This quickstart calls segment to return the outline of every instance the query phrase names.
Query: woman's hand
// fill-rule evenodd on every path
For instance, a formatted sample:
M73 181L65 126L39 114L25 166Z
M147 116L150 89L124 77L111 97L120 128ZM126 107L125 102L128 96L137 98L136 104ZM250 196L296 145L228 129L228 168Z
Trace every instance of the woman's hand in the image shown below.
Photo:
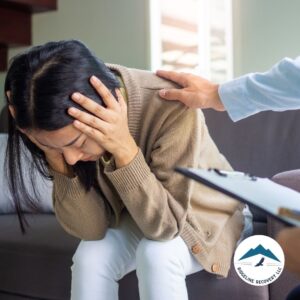
M102 82L94 76L92 76L90 82L102 98L107 107L106 108L98 104L94 101L79 93L75 93L71 96L73 100L92 114L89 114L73 107L68 110L69 114L76 119L74 122L75 127L98 143L101 147L114 156L117 168L119 168L129 164L134 158L138 152L138 148L134 140L129 131L127 113L127 105L119 90L116 91L118 102Z
M161 97L167 100L176 100L180 101L189 107L194 108L201 108L203 109L210 108L214 109L218 111L224 111L224 107L221 101L218 91L218 85L211 82L201 77L192 74L184 73L180 73L172 71L166 71L160 70L155 73L161 77L172 81L178 84L184 88L162 89L159 93Z

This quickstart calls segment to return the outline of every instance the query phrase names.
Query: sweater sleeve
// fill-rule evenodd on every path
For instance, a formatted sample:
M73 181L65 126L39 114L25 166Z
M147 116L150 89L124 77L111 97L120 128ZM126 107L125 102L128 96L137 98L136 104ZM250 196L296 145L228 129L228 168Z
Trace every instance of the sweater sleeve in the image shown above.
M138 153L134 160L128 165L115 170L112 164L105 167L105 173L108 177L118 192L128 210L146 237L151 239L160 240L164 240L171 239L180 234L184 226L186 219L192 193L192 181L177 173L173 170L177 166L196 167L200 150L202 121L199 118L196 111L189 109L178 104L174 104L173 109L169 114L158 132L157 137L152 149L150 162L147 163L141 149Z
M98 240L104 237L109 222L108 213L104 200L100 194L92 187L90 191L86 191L80 182L78 177L70 178L52 170L51 173L54 177L53 194L53 206L57 218L62 227L70 234L83 240Z

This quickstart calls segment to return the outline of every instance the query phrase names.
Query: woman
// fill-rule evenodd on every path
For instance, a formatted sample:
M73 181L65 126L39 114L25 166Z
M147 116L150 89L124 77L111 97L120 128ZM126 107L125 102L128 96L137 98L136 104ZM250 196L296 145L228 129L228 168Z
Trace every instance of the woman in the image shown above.
M202 270L226 277L229 270L233 252L241 235L244 224L241 204L201 185L197 185L173 171L176 165L193 167L231 169L224 157L220 154L208 133L203 116L179 103L164 102L159 99L158 90L172 85L148 72L112 65L107 66L99 60L79 41L50 42L31 49L15 58L9 68L5 84L5 88L10 113L9 124L8 160L10 185L14 189L19 188L15 198L15 204L21 219L20 204L26 195L20 174L19 148L21 140L32 154L35 164L42 174L53 179L53 201L56 217L66 231L82 240L73 258L72 277L72 299L118 299L118 280L136 268L139 281L140 299L188 299L185 281L186 275ZM34 206L34 200L26 196L26 201Z

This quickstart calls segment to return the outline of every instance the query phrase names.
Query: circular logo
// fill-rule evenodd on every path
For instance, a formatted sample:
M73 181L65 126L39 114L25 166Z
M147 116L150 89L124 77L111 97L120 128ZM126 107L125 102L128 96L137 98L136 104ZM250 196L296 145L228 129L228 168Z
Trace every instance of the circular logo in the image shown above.
M267 236L261 235L254 235L242 241L238 246L235 252L234 259L234 264L236 272L242 280L251 285L260 286L268 285L278 279L284 268L284 254L280 245L273 239Z

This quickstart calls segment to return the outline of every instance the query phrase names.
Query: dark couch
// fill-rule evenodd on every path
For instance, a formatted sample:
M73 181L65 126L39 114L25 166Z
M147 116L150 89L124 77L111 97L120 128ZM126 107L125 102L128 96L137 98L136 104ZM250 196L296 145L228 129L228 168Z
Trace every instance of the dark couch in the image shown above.
M64 300L69 298L71 274L70 269L72 256L79 241L65 233L51 214L28 215L31 227L27 235L21 236L19 229L16 215L0 215L0 298L5 300L38 299ZM300 135L297 134L297 130L300 126L300 112L295 111L282 113L264 113L235 124L231 122L225 113L218 113L211 111L205 111L207 122L212 136L221 150L231 163L235 169L245 171L260 176L271 177L275 174L287 170L300 168ZM261 287L255 287L248 285L239 279L232 268L229 277L223 280L216 279L212 274L201 272L188 276L187 282L190 300L219 300L228 299L232 300L247 299L263 300L267 299L278 300L283 300L290 289L298 284L297 278L285 271L279 280L269 286ZM281 225L271 220L267 220L266 216L254 210L254 234L264 234L275 236ZM134 271L121 280L119 293L122 300L138 300L137 280ZM299 190L300 188L295 180L295 173L285 173L274 178L279 182ZM0 131L5 132L5 112L3 110L0 123ZM300 173L296 174L300 182Z

